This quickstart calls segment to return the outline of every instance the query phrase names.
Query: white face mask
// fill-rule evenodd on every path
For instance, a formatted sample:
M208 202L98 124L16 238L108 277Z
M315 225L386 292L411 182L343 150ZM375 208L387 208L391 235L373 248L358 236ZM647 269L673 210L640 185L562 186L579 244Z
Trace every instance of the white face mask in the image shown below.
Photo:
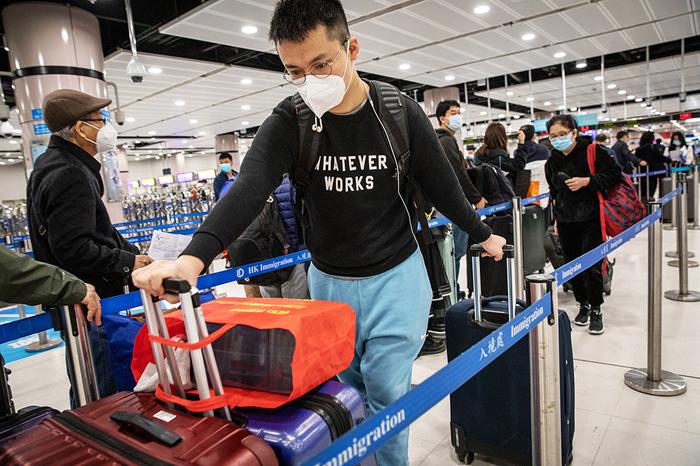
M108 152L116 150L117 138L118 134L114 127L109 122L105 122L105 125L99 129L95 126L87 122L84 123L98 130L96 141L93 141L85 137L86 140L96 145L96 149L98 153Z
M303 84L298 87L298 92L304 101L312 111L319 119L329 110L335 107L341 103L349 86L346 86L344 80L350 59L349 56L349 42L348 44L346 61L342 77L337 75L332 74L324 78L319 78L311 74L307 75Z

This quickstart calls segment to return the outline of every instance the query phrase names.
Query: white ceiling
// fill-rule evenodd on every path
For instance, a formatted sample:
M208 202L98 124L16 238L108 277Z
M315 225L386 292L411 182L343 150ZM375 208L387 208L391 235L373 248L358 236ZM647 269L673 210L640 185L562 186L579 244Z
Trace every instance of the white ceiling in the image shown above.
M533 82L531 92L529 84L510 85L508 89L513 95L506 95L506 88L499 88L489 92L492 99L503 100L529 107L528 97L532 94L534 107L539 109L556 111L563 103L562 82L561 78ZM637 98L646 98L646 64L641 63L608 69L605 73L605 88L606 102L620 102L633 95ZM567 108L597 106L602 103L601 82L593 79L601 75L600 70L591 70L590 72L573 75L566 78ZM650 66L650 97L678 93L681 88L681 63L680 56L651 61ZM700 52L686 55L684 67L686 90L700 90ZM681 109L678 98L671 98L655 103L655 108L661 112L677 112L682 110L700 108L700 98L691 95ZM646 115L646 110L632 100L628 106L628 117ZM475 93L483 98L488 96L486 91ZM617 93L622 90L627 91L623 96ZM614 84L615 88L607 89ZM550 105L543 104L550 101ZM614 115L621 118L623 115Z
M451 75L460 82L559 63L552 55L561 50L567 54L565 60L580 59L697 35L700 21L700 0L604 0L594 3L584 0L421 0L410 2L383 0L346 0L345 5L351 32L359 38L362 52L357 66L360 70L387 76L404 78L434 86L446 86L445 76ZM159 32L194 39L263 51L275 50L266 38L275 0L214 0L162 27ZM490 5L490 11L482 16L472 13L475 5ZM240 29L246 25L257 26L258 33L250 35L243 34ZM527 32L535 34L534 40L524 41L520 37ZM401 2L410 5L396 9L389 8ZM398 70L401 64L411 64L410 70Z

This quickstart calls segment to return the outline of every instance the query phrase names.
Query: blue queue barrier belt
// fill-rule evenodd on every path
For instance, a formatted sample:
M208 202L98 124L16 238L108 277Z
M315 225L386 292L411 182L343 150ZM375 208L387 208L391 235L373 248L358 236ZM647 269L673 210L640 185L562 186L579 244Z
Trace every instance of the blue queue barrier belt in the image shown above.
M538 301L520 313L512 320L496 329L412 390L401 397L395 402L378 412L332 443L329 447L306 462L303 466L356 465L370 455L381 445L402 431L444 398L457 389L528 334L530 329L536 326L551 314L551 293L548 293Z
M188 226L194 226L202 224L200 221L187 221L189 222L173 223L169 224L157 225L151 227L133 228L120 231L120 235L121 234L125 236L146 232L150 232L158 230L165 230L169 229L182 228Z
M148 223L152 223L165 220L165 217L155 217L153 218L125 222L114 224L114 226L118 229L130 226L143 224Z
M147 242L152 239L152 235L144 235L133 237L129 237L125 239L132 244L136 243ZM168 233L183 235L190 235L194 234L197 230L196 228L189 228L191 229L175 230L168 231Z
M685 166L681 167L675 167L671 168L670 172L677 172L675 173L682 172L687 172L691 171L692 166Z
M632 178L640 178L654 176L667 174L669 172L666 170L657 170L657 171L641 173L633 174L629 175L631 179Z

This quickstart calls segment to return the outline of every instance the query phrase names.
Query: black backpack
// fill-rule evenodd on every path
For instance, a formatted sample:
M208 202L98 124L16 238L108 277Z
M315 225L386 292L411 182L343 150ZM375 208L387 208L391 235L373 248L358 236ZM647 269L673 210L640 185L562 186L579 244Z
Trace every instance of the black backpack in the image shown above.
M398 162L398 169L402 185L402 192L407 193L406 202L413 208L421 227L418 235L420 248L426 264L435 299L450 293L450 287L444 267L437 249L437 240L431 232L425 214L429 209L419 185L412 176L410 164L409 127L405 101L406 97L394 86L379 81L369 80L369 85L375 89L378 97L375 103L378 115L386 129L389 141ZM292 98L296 110L299 130L299 151L298 158L290 176L291 181L296 191L295 208L301 237L310 225L309 217L305 210L304 197L307 188L311 182L311 174L317 162L320 148L321 134L315 130L314 115L297 92Z
M278 203L273 193L268 200L261 212L250 225L227 249L228 258L231 266L236 267L274 258L291 253L286 231L278 210ZM240 280L238 284L266 286L280 285L288 280L294 267L288 267L260 275Z
M477 166L468 168L467 173L477 189L487 201L490 207L491 206L512 200L515 195L510 182L504 172L497 167L487 163L483 163Z

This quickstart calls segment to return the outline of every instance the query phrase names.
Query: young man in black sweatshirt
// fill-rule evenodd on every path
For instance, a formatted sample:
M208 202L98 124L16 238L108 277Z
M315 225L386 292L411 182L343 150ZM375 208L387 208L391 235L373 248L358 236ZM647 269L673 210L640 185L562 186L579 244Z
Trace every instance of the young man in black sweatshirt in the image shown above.
M412 364L423 343L432 293L415 234L416 219L405 192L399 189L396 158L376 110L378 95L373 85L360 79L354 65L361 51L357 37L351 37L340 0L282 0L277 4L269 32L286 70L284 78L293 84L315 115L321 138L319 156L304 198L310 224L304 239L314 261L309 271L309 290L313 299L347 302L355 309L357 317L355 357L349 368L339 375L341 379L362 391L373 414L394 401L410 389ZM222 198L199 229L181 257L174 261L160 261L132 276L136 285L155 295L164 296L162 282L165 277L181 277L195 284L198 274L251 223L286 172L291 174L298 158L298 122L291 96L280 103L260 128L244 162L231 194ZM429 199L446 216L484 246L486 252L500 260L505 239L492 234L470 206L442 150L428 118L416 102L406 98L410 139L412 173ZM376 455L381 466L407 466L407 430L381 447Z

